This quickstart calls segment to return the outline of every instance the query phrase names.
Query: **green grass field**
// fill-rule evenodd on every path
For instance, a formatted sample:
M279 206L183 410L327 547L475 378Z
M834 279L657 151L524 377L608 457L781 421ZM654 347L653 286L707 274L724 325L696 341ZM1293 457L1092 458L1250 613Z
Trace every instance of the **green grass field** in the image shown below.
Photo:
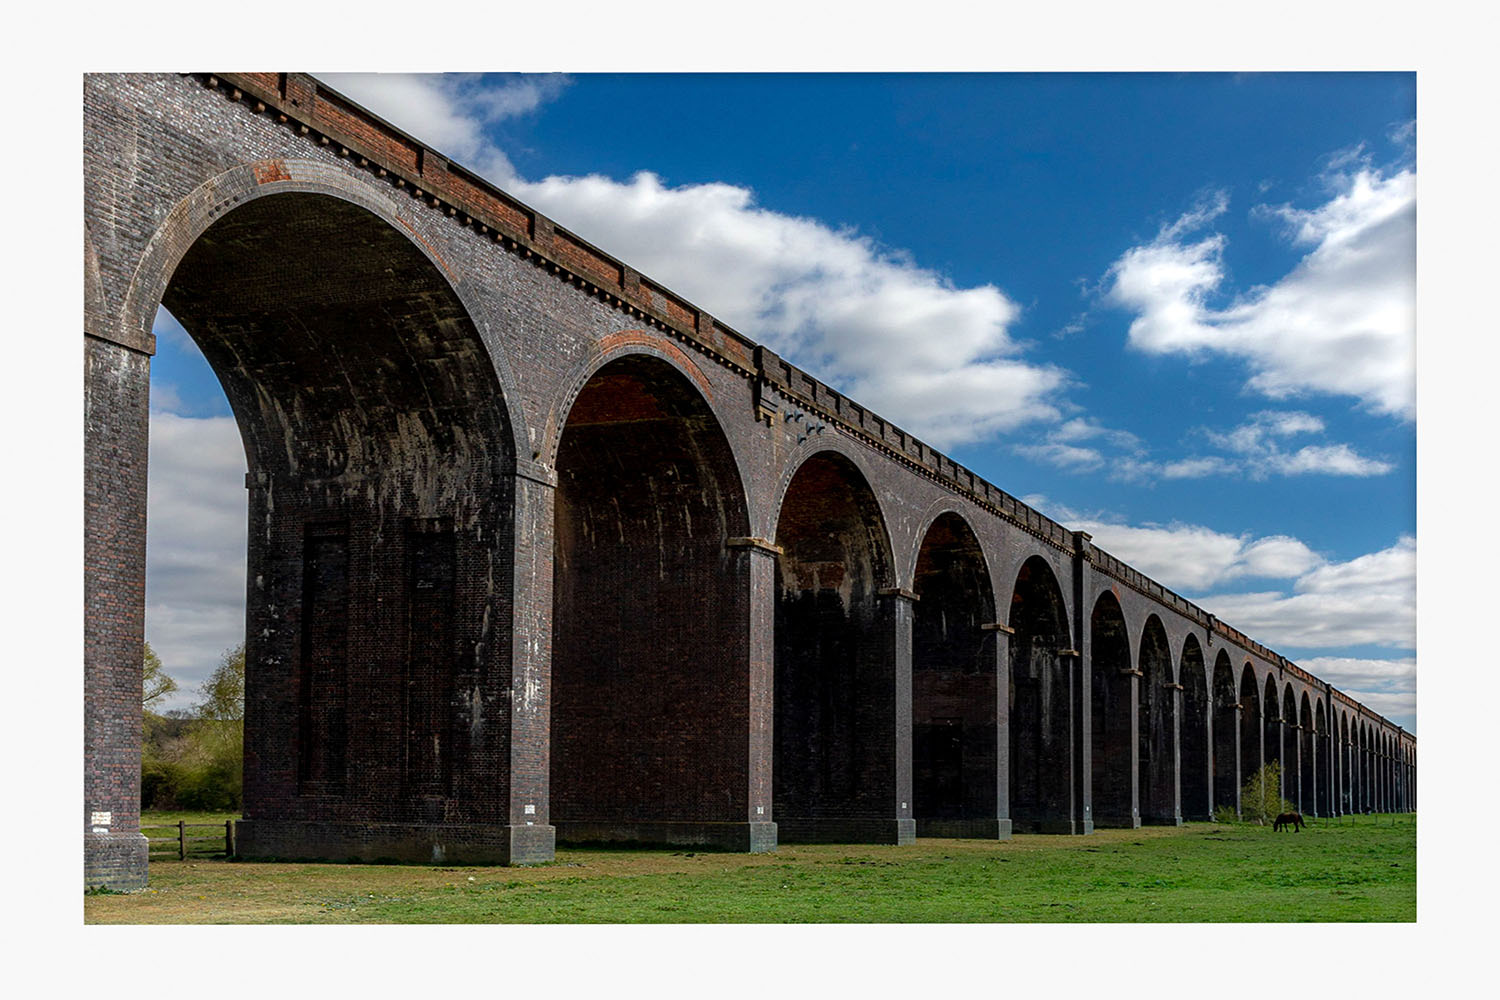
M1415 817L1407 815L1318 821L1300 833L1273 833L1270 827L1202 823L1176 828L1101 831L1089 837L1019 836L1008 842L923 839L907 847L848 845L784 845L773 855L749 855L684 851L559 849L555 863L527 868L449 867L169 860L152 862L149 889L137 893L88 895L84 904L87 923L482 923L909 922L1414 921L1416 916Z

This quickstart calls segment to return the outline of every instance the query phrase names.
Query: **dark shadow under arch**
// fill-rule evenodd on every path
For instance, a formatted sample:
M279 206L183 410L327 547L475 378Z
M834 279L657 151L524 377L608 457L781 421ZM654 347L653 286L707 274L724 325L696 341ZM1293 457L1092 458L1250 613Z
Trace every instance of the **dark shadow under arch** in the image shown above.
M1239 698L1240 710L1239 728L1240 736L1240 771L1239 780L1242 785L1262 768L1262 731L1260 693L1253 666L1248 662L1242 667Z
M748 653L749 565L745 553L727 548L726 539L749 534L743 486L726 438L698 389L673 366L655 356L632 353L603 365L579 392L566 418L558 450L555 530L551 788L552 816L561 840L655 840L701 842L703 824L745 821L749 789Z
M1210 723L1211 705L1206 677L1206 667L1201 646L1195 635L1189 634L1184 641L1180 660L1179 675L1182 686L1181 761L1181 806L1183 819L1201 821L1212 818L1213 803L1211 794L1213 767L1210 739Z
M1316 814L1316 776L1314 722L1310 698L1304 690L1299 698L1298 741L1300 755L1298 765L1298 810L1310 814Z
M250 200L219 217L185 250L166 286L161 302L192 336L220 380L241 431L249 467L245 810L239 848L242 854L401 853L368 840L350 844L347 824L506 824L509 732L502 723L510 681L510 626L508 581L513 557L513 436L494 364L452 284L408 235L365 207L325 194L282 192Z
M1135 827L1141 823L1136 803L1136 743L1134 739L1136 672L1131 659L1128 633L1120 603L1113 593L1105 592L1096 600L1090 619L1090 674L1092 773L1092 808L1095 827Z
M1009 682L1011 818L1017 832L1076 832L1071 811L1070 680L1074 666L1063 651L1071 649L1066 609L1060 586L1048 563L1039 556L1030 557L1020 568L1010 597L1009 624L1014 630L1010 644Z
M878 502L866 479L848 458L827 450L809 457L791 478L778 515L775 543L781 548L776 616L773 760L773 799L780 841L838 840L901 842L914 836L914 822L897 814L904 803L909 817L910 786L901 787L896 764L911 737L909 719L897 719L897 630L911 613L892 589L891 552Z
M1323 701L1319 697L1314 706L1314 735L1315 787L1313 799L1315 812L1320 816L1330 815L1329 753L1327 738L1327 722Z
M1238 812L1240 784L1238 754L1240 745L1238 727L1239 723L1238 700L1233 670L1227 651L1221 649L1215 658L1212 695L1213 705L1212 731L1213 737L1213 793L1215 809L1226 807Z
M936 518L924 536L917 556L913 588L918 597L914 611L912 675L913 810L919 836L996 836L998 832L999 697L996 632L982 627L995 621L995 601L989 575L977 538L962 517L950 511Z
M1179 804L1177 718L1168 637L1160 618L1153 614L1147 618L1142 634L1138 659L1139 680L1138 729L1138 791L1142 823L1176 825L1182 820Z

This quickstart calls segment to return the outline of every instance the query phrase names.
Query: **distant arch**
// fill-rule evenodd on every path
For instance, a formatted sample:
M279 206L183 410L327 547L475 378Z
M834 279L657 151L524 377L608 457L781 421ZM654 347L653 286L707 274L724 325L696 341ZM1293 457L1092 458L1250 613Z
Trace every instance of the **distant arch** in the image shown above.
M1316 814L1316 778L1314 718L1308 693L1304 690L1300 697L1299 728L1299 811Z
M894 633L897 608L891 595L895 584L889 535L881 506L867 478L848 456L827 448L805 458L787 483L775 521L775 543L779 548L775 632L773 793L778 839L788 842L845 838L897 842L911 835L898 815L897 758L899 744L909 747L910 731L897 721Z
M1141 635L1137 667L1140 673L1137 721L1138 741L1138 793L1142 823L1175 824L1181 822L1178 788L1178 753L1176 700L1172 672L1171 654L1166 630L1160 618L1154 614L1148 616Z
M1210 719L1212 708L1202 647L1194 634L1189 633L1183 641L1178 675L1182 686L1181 757L1181 810L1184 819L1201 821L1212 819L1213 805L1211 790L1213 769L1210 735Z
M1090 619L1090 664L1092 775L1093 783L1092 806L1095 825L1099 827L1133 827L1139 824L1135 803L1134 787L1136 776L1132 705L1136 677L1131 658L1130 639L1119 599L1107 590L1097 598Z
M914 563L913 590L918 598L914 606L912 668L912 806L919 836L997 836L999 814L999 687L995 599L989 572L978 538L967 521L957 512L938 513L923 533Z
M1017 832L1074 832L1071 805L1069 678L1073 651L1062 588L1046 559L1033 555L1020 566L1011 592L1008 618L1012 630L1009 670L1010 740L1009 757L1012 822Z
M1216 656L1212 680L1213 718L1212 722L1213 744L1213 788L1215 809L1226 807L1238 813L1240 784L1238 755L1240 747L1238 697L1233 668L1227 651L1221 649Z
M1264 687L1263 751L1266 764L1274 764L1281 770L1284 753L1282 746L1283 734L1280 704L1275 676L1268 675Z
M1262 765L1262 729L1259 687L1253 665L1247 661L1242 667L1239 693L1240 715L1240 768L1239 781L1243 784L1259 771Z

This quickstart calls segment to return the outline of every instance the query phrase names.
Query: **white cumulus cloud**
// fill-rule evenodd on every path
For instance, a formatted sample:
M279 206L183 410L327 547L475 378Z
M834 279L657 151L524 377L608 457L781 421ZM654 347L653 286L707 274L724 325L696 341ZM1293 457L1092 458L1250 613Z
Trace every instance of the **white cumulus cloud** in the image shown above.
M1364 477L1383 475L1396 468L1391 462L1362 456L1346 443L1315 443L1292 449L1285 440L1300 434L1323 434L1326 424L1318 417L1298 411L1266 411L1252 415L1246 422L1224 433L1201 427L1194 432L1222 450L1223 454L1197 455L1167 461L1150 458L1141 440L1127 432L1111 430L1084 418L1075 418L1046 431L1040 443L1014 446L1017 453L1068 471L1085 472L1106 468L1112 479L1135 482L1200 478L1223 475L1237 475L1260 481L1274 475L1289 476L1313 474ZM1094 440L1093 447L1075 443Z
M1131 346L1150 353L1195 355L1218 353L1243 359L1253 371L1246 388L1275 399L1318 393L1355 396L1371 411L1411 419L1414 415L1416 173L1412 168L1386 173L1357 151L1333 162L1324 178L1333 193L1328 202L1311 209L1259 205L1252 214L1282 223L1292 244L1310 249L1293 269L1270 286L1246 290L1220 309L1210 305L1226 280L1223 256L1229 241L1220 233L1188 239L1228 208L1222 194L1163 228L1153 241L1125 251L1106 275L1106 299L1137 314L1127 335Z
M1324 649L1374 645L1407 650L1415 647L1416 538L1404 535L1391 547L1341 562L1329 561L1298 539L1283 535L1262 536L1236 535L1193 524L1133 525L1106 518L1083 515L1036 495L1025 500L1073 529L1089 532L1096 545L1271 647ZM1236 581L1290 580L1290 587L1233 593L1222 589Z
M1221 593L1193 598L1202 607L1273 647L1329 648L1370 645L1404 649L1415 648L1416 539L1404 536L1392 547L1344 562L1322 564L1298 577L1290 594L1280 591L1239 594Z
M243 640L247 538L246 463L238 428L232 417L191 418L159 411L151 413L148 482L146 638L181 688L161 709L186 707L195 700L196 689L217 664L221 652Z
M624 180L601 176L522 178L485 136L484 125L517 100L500 100L469 80L378 75L325 77L376 112L442 147L581 236L616 255L751 337L812 371L929 442L943 449L1007 432L1028 423L1059 421L1058 393L1073 382L1064 369L1023 359L1024 347L1009 336L1020 308L993 283L966 288L857 232L762 207L748 188L722 183L673 185L646 171Z

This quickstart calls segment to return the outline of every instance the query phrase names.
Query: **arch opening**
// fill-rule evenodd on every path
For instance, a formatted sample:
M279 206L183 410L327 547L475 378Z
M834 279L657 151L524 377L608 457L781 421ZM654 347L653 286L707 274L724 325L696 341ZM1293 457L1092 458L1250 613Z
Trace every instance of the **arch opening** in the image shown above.
M1240 745L1238 729L1239 720L1238 699L1232 666L1227 651L1220 650L1215 660L1213 672L1213 786L1214 808L1226 807L1238 812L1240 787L1238 754Z
M443 274L407 235L364 207L324 194L280 192L244 202L209 225L184 253L163 293L162 304L191 336L219 380L238 424L249 470L246 632L244 815L238 849L245 855L427 856L405 833L357 835L375 824L505 824L508 782L508 727L492 722L507 711L510 667L510 595L490 582L509 579L512 561L514 456L508 413L492 361L466 309Z
M1210 741L1210 715L1212 710L1206 677L1206 666L1201 647L1195 635L1189 634L1184 641L1179 670L1182 688L1181 763L1181 806L1183 818L1187 820L1208 820L1212 818L1213 807L1212 794L1213 757Z
M1253 666L1247 662L1242 669L1239 694L1240 714L1239 726L1240 740L1240 763L1238 780L1242 785L1262 768L1262 731L1260 693ZM1268 804L1260 804L1261 812L1266 808Z
M1093 816L1096 827L1134 827L1140 824L1136 795L1136 745L1134 731L1137 672L1131 661L1128 633L1120 603L1113 593L1106 592L1097 599L1090 620L1090 666L1092 789Z
M635 353L604 364L585 384L570 409L558 446L554 537L554 622L551 722L551 812L560 840L703 842L707 823L745 822L749 792L748 556L725 547L727 538L749 534L743 490L731 449L708 404L692 383L665 360Z
M1268 676L1264 687L1263 738L1263 753L1266 764L1276 764L1280 769L1284 756L1282 744L1283 735L1280 703L1275 676Z
M1282 770L1282 797L1301 810L1300 791L1302 750L1299 736L1297 700L1293 686L1288 681L1283 688L1281 699L1281 713L1282 747L1286 762Z
M1313 798L1315 813L1320 816L1330 816L1330 788L1328 762L1330 758L1327 740L1327 723L1323 701L1320 697L1316 702L1313 715L1314 737L1315 784Z
M1071 813L1070 664L1063 651L1069 650L1070 636L1062 592L1052 569L1041 556L1032 556L1020 567L1011 596L1009 625L1014 629L1010 645L1009 680L1009 783L1013 828L1026 832L1075 832Z
M911 734L897 732L895 639L898 616L908 614L898 598L879 593L892 585L890 552L877 499L864 477L848 458L833 452L821 452L804 461L790 481L778 516L775 543L780 547L775 652L773 763L774 809L781 841L845 839L899 842L913 835L896 817L899 792L909 800L910 789L897 789L898 740Z
M1139 678L1138 735L1138 790L1142 823L1175 825L1181 822L1178 782L1178 758L1176 714L1169 645L1165 628L1156 615L1147 618L1138 659Z
M1316 774L1314 721L1310 698L1305 690L1301 693L1299 715L1299 790L1298 805L1301 812L1316 815Z
M1349 741L1349 728L1347 712L1340 712L1337 737L1339 758L1339 798L1341 813L1348 814L1353 812L1354 807L1352 793L1352 758Z
M919 836L996 836L998 832L999 692L995 633L981 627L995 621L995 603L990 578L977 538L962 517L947 512L935 520L922 541L916 563L914 590L918 596L913 619L912 699L913 810Z

